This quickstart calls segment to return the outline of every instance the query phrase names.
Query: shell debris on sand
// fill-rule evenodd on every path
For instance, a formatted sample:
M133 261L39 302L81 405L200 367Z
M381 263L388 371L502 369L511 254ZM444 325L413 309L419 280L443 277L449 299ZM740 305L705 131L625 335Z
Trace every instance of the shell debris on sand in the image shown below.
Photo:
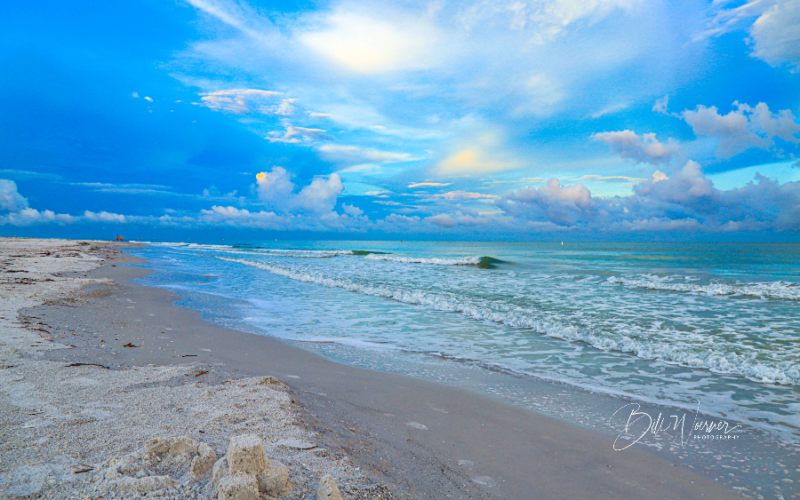
M83 286L114 286L112 281L82 277L94 268L118 258L111 244L57 240L14 240L0 237L0 274L3 268L25 271L26 285L0 280L0 401L0 483L0 498L26 497L48 499L83 498L146 498L212 499L253 481L235 479L244 474L220 467L220 458L230 457L238 465L238 451L229 455L231 443L261 443L249 448L258 457L268 449L267 468L253 475L261 499L269 491L286 499L313 498L319 484L319 470L327 473L351 492L349 498L392 498L386 490L369 478L345 455L306 445L320 441L301 424L288 387L274 377L237 378L222 366L194 363L127 368L100 361L70 364L42 359L46 350L70 349L31 313L20 312L49 302L81 307ZM202 369L211 373L187 383L174 383ZM231 477L222 489L215 486L214 476ZM69 277L66 273L80 273L80 277Z

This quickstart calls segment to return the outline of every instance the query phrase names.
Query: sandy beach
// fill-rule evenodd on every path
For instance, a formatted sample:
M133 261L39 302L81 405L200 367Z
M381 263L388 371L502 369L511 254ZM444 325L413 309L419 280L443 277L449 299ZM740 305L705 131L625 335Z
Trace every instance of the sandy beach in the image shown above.
M505 499L596 498L600 499L741 498L727 487L641 448L613 452L609 436L508 405L485 395L403 376L366 370L341 364L272 338L222 328L204 321L199 313L173 305L179 297L166 290L138 285L130 280L150 272L133 266L141 261L121 253L122 245L93 242L1 239L0 244L0 343L0 434L0 494L6 497L62 498L224 498L209 466L226 455L232 436L255 436L261 440L269 462L286 466L289 482L280 493L258 490L261 498L318 498L321 477L331 477L344 498L501 498ZM191 451L176 454L152 440L158 438L173 444L183 437Z

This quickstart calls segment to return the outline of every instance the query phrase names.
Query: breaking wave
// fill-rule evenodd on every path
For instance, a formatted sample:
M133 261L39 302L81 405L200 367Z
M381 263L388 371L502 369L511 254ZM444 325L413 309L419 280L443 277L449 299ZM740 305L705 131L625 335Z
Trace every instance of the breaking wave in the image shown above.
M377 254L373 253L366 256L365 260L386 261L433 265L460 266L477 266L483 268L491 268L493 264L501 263L504 261L490 257L469 257L447 258L432 258L410 257L395 255Z
M732 284L713 283L707 284L683 283L676 283L663 278L652 276L645 276L640 278L633 279L621 277L609 277L606 282L612 284L655 290L661 290L709 295L730 296L746 296L772 299L795 300L800 300L800 284L784 281Z
M769 360L760 359L754 350L739 350L740 352L726 352L674 339L641 339L618 333L600 332L567 324L563 324L538 316L535 311L525 309L506 303L466 297L450 293L434 293L418 290L407 290L380 285L361 284L347 279L328 277L323 275L256 261L223 257L216 257L222 260L254 267L294 280L397 301L402 303L426 306L435 310L458 313L472 319L497 323L514 327L530 329L544 335L569 341L580 341L600 350L630 353L644 359L656 359L693 368L707 369L715 372L739 374L757 382L790 385L800 385L800 364L793 361Z

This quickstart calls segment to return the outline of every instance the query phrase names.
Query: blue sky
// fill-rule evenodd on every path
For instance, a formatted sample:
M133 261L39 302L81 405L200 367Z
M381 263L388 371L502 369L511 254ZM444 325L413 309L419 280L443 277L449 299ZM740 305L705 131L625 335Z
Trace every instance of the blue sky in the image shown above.
M370 1L268 2L221 0L132 1L11 4L0 21L0 90L5 98L0 114L0 234L106 236L121 233L145 238L193 235L199 238L228 234L502 239L612 237L796 238L800 224L800 0L742 2L602 0L375 2Z

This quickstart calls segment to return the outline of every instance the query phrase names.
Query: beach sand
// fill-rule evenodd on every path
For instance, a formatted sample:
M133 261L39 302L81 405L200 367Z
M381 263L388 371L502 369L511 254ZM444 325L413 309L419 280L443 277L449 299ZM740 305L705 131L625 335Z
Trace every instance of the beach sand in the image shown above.
M126 265L138 260L117 252L118 245L56 241L0 239L3 303L0 321L0 371L2 438L0 495L30 492L44 498L97 497L103 488L123 497L139 493L114 488L113 480L106 479L110 459L141 450L148 438L186 436L209 445L222 457L231 435L256 434L263 439L268 456L287 465L294 486L288 498L313 498L321 474L331 474L347 498L372 498L639 499L741 498L725 486L641 448L613 452L610 436L508 405L478 393L399 375L370 371L338 363L278 340L219 327L204 321L199 313L173 305L179 296L162 289L141 286L129 281L150 271ZM177 498L216 494L207 481L193 481L182 476L183 484L168 491ZM71 472L85 465L96 470L76 475ZM261 383L264 376L272 376L283 383ZM23 275L34 283L12 283ZM36 252L24 246L36 241ZM55 253L78 256L54 258Z

